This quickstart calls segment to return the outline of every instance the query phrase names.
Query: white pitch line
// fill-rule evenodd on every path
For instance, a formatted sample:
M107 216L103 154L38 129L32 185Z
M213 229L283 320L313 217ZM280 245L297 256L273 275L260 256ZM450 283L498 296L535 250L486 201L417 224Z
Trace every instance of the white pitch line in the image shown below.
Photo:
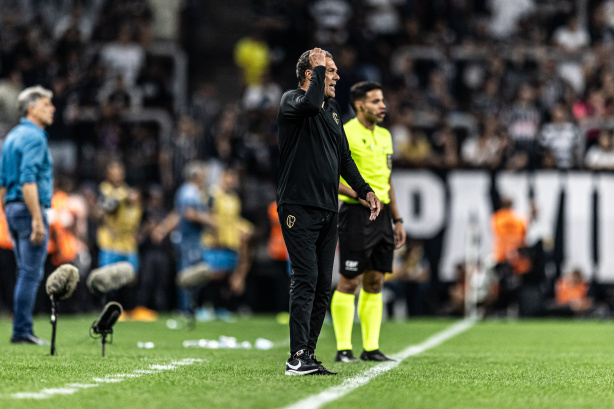
M68 395L73 394L82 389L86 389L99 386L101 384L105 384L118 383L131 378L137 378L147 374L154 374L169 370L177 369L177 366L182 366L191 365L198 362L203 362L202 359L187 358L179 361L174 361L170 364L166 365L155 364L149 365L149 370L136 370L129 374L122 374L108 375L103 378L96 377L91 379L95 382L94 384L68 383L63 387L57 388L50 388L44 389L38 392L25 392L15 393L9 396L15 399L47 399L57 395Z
M398 361L392 362L385 362L372 367L360 374L351 378L344 380L340 385L331 387L319 393L310 396L286 407L283 409L317 409L348 394L355 389L366 384L374 378L396 367L404 360L409 357L417 355L427 350L435 347L441 344L447 340L465 331L473 326L476 321L470 320L463 320L430 337L420 344L409 347L393 356Z

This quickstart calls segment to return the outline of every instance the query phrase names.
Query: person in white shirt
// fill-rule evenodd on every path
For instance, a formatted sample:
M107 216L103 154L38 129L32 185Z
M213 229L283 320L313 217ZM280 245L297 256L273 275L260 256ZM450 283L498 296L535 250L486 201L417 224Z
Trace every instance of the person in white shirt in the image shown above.
M133 86L140 71L145 61L145 52L142 46L132 40L132 28L124 23L121 27L116 41L103 46L100 52L101 58L107 69L107 79L114 79L119 75L121 75L127 88Z
M569 121L569 116L566 108L560 104L556 104L551 110L551 122L545 124L542 129L539 138L539 144L540 148L550 150L554 156L557 169L568 169L580 163L582 146L582 142L578 128L573 122Z
M580 61L579 55L590 43L590 37L588 31L579 24L576 16L573 15L568 18L567 24L555 30L553 37L554 44L567 54L566 60L560 62L558 68L560 76L570 82L576 91L580 93L584 91L585 83L582 68Z
M607 129L603 129L600 133L597 144L589 148L585 157L585 164L587 168L595 170L610 170L614 169L614 148L613 141L614 137L613 132Z

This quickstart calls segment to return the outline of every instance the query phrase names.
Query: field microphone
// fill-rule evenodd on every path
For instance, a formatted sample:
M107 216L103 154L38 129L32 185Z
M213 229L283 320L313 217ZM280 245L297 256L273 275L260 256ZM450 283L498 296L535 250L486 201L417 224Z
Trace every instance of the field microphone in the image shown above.
M64 264L59 267L53 272L49 276L46 282L46 291L49 296L53 296L54 300L69 298L75 290L79 281L79 271L75 266L68 264Z
M196 287L201 286L207 283L211 278L211 272L208 265L204 263L198 263L179 272L177 276L176 283L178 286L183 288L188 287Z
M108 334L113 334L113 327L118 320L123 311L121 304L114 302L108 302L105 306L97 319L93 323L90 330L90 335L95 338L93 334L99 334L102 338L102 356L105 357L105 350L106 338ZM108 342L112 344L112 341Z
M77 268L69 264L65 264L60 266L50 274L46 282L46 291L50 298L51 302L51 315L50 322L52 326L51 346L50 355L55 355L56 349L55 343L57 326L57 301L60 299L67 299L72 295L76 288L79 281L79 272Z
M110 291L118 289L131 282L135 276L135 272L133 266L127 262L118 262L93 270L88 277L86 283L91 292L97 294L104 294Z

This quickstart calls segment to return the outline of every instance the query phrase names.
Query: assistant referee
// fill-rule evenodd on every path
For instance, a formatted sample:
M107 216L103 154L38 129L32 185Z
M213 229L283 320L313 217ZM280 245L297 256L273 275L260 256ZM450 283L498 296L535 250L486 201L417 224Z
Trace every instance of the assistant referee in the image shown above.
M374 222L366 222L369 210L356 192L350 188L345 180L341 180L339 186L339 198L343 203L340 209L339 234L340 268L340 280L333 295L331 309L338 350L335 362L357 362L352 351L351 337L355 308L355 292L362 281L358 304L358 314L361 322L363 350L359 358L366 361L387 361L392 360L379 351L379 336L383 311L382 290L386 273L391 273L393 264L393 251L403 246L406 238L397 207L393 188L390 180L393 148L390 131L377 125L384 120L386 109L381 85L374 82L359 82L350 88L350 101L356 113L356 117L345 124L345 130L353 157L361 173L384 204L381 216Z
M334 100L336 83L340 78L331 54L318 48L302 53L296 66L299 88L285 92L282 97L278 114L280 159L280 172L277 191L278 213L291 264L290 309L290 348L291 356L286 363L286 375L335 374L325 369L315 358L314 353L329 301L334 257L337 240L339 176L343 177L369 206L366 219L374 220L380 212L381 204L371 188L361 176L351 155L337 104Z

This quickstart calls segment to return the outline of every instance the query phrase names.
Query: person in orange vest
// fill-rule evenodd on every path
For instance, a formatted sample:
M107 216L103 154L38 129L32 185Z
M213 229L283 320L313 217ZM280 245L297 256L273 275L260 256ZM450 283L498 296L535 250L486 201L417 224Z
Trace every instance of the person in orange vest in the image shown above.
M526 246L526 241L527 223L525 219L517 214L512 210L513 202L510 198L502 198L501 207L498 211L494 213L491 220L492 224L494 240L494 258L497 264L508 263L515 258L515 254L518 249Z
M525 255L527 227L528 223L526 219L513 210L513 202L511 198L506 197L501 199L501 207L492 215L491 222L493 234L493 251L496 264L494 269L499 278L499 296L495 308L500 309L506 308L517 301L519 288L522 283L522 275L531 270L531 260Z
M56 267L66 263L73 263L77 255L79 247L78 241L72 231L75 219L70 207L69 195L64 190L56 188L51 202L52 215L50 218L50 231L49 252L52 262Z
M13 251L13 246L11 238L3 209L0 205L0 264L1 268L0 275L0 311L12 312L13 308L13 291L16 281L16 277L15 273L17 269Z
M573 316L586 316L594 312L594 301L591 295L590 283L584 278L582 273L579 269L575 269L557 279L555 287L555 299L546 306L545 315L552 316L572 317Z
M268 242L267 251L272 263L272 271L274 271L275 282L274 286L276 295L275 308L277 312L287 312L289 308L289 298L288 293L290 281L289 278L289 271L288 254L282 232L282 229L278 214L276 200L269 204L267 212L270 223L270 232Z

